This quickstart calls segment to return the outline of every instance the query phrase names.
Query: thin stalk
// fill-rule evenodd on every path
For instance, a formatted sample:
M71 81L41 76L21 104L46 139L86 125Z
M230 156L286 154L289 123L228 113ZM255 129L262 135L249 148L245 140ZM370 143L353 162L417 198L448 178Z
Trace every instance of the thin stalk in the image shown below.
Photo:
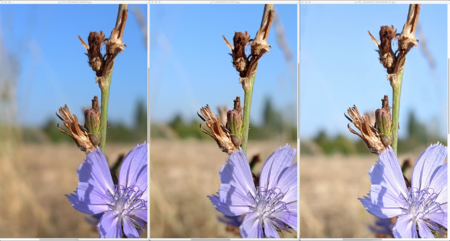
M101 129L100 136L101 134L100 144L100 148L104 154L105 152L106 139L107 131L107 126L108 124L107 119L109 102L110 88L114 65L114 58L112 61L111 69L108 73L105 79L105 84L100 88L101 90L101 116L100 123ZM115 28L117 28L119 24L123 14L124 10L127 10L128 6L128 4L120 4L119 7L118 16L117 16Z
M243 150L245 154L247 154L248 136L250 121L250 114L252 97L254 84L256 76L256 71L255 73L251 75L249 82L250 82L249 87L247 91L245 91L244 102L243 124L243 135L242 150Z
M398 84L394 85L393 86L393 101L392 106L393 104L392 111L393 116L392 119L392 148L397 155L398 139L399 119L400 101L402 82L403 78L404 68L399 71L397 78Z
M100 124L101 128L100 137L101 135L100 144L100 148L104 154L105 152L106 137L107 131L107 124L108 126L107 118L109 102L110 88L113 70L114 64L112 65L111 71L106 77L105 85L101 89L101 113Z
M243 130L242 136L243 138L242 145L241 147L245 154L247 154L248 139L248 135L250 122L250 114L252 97L253 91L256 75L257 68L256 66L254 73L250 75L249 81L250 83L247 89L244 89L245 95L244 101ZM264 25L264 24L267 20L269 15L269 11L273 10L274 6L274 4L265 4L264 12L261 23L261 29Z

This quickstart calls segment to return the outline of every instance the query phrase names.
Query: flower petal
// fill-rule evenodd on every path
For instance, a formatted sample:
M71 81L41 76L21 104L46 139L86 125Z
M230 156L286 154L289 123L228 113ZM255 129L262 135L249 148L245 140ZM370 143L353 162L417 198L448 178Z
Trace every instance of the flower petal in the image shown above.
M436 168L444 163L447 155L447 148L439 143L431 145L421 154L414 167L412 176L411 181L413 188L417 188L418 190L422 190L430 185L431 178Z
M430 214L426 214L424 217L424 219L429 219L433 222L437 223L447 228L447 204L443 205L441 205L442 211L443 212L438 212Z
M262 227L262 223L260 219L258 219L258 214L254 213L249 213L251 214L246 215L239 229L242 238L262 238L264 237Z
M129 217L128 216L124 216L123 219L123 228L124 234L125 234L127 238L139 238L139 234L137 230L133 225Z
M359 199L363 205L366 210L373 215L374 215L380 218L391 218L402 214L402 210L399 208L386 208L373 203L373 202L369 194L369 197L365 196L367 197L359 198Z
M421 238L434 238L433 234L431 232L425 223L420 218L417 223L418 224L419 232Z
M271 216L283 222L288 225L293 229L297 231L297 203L295 202L296 203L291 203L286 205L287 209L288 210L284 210L273 213Z
M114 189L114 183L113 183L109 167L106 159L100 148L98 148L91 152L86 155L86 160L79 166L78 170L78 175L80 182L85 182L90 184L99 189L104 194L108 193L113 194L115 190Z
M417 234L415 222L412 221L408 216L409 215L401 215L397 220L394 226L392 231L395 238L418 238Z
M370 196L372 204L385 208L399 208L407 206L407 205L406 201L402 198L398 197L395 193L388 189L380 185L371 185L371 189Z
M264 164L261 172L260 179L260 187L263 187L267 189L270 189L277 186L278 183L283 174L291 165L295 157L296 151L297 150L287 145L284 147L280 148L271 154Z
M66 196L69 200L72 206L77 210L83 213L88 214L96 214L110 210L109 209L109 205L112 201L111 197L102 193L94 186L87 183L79 183L77 188L74 193Z
M447 163L445 163L445 164L438 167L436 171L435 171L430 184L429 187L432 188L435 193L438 193L438 197L436 198L436 202L441 203L446 203L448 199L447 184L447 173L448 175L447 167Z
M249 206L239 205L230 205L232 204L226 202L222 202L218 195L214 195L212 196L208 196L212 203L215 208L222 213L227 216L237 216L248 213L250 212L250 208Z
M395 193L399 196L407 197L407 190L405 182L402 171L395 153L390 146L387 150L379 154L379 159L371 169L369 172L370 179L372 184L380 185Z
M145 190L147 187L147 143L142 144L137 146L130 151L124 159L121 165L119 173L119 185L126 187L130 187L136 184L139 180L141 184L145 185ZM142 189L143 189L143 186L137 185Z
M117 216L114 216L113 212L106 212L101 218L97 227L98 231L100 234L100 238L122 238L121 221Z
M281 191L281 193L285 193L285 195L281 201L288 203L293 201L297 201L298 200L297 191L297 163L295 163L289 167L283 174L278 183L277 186Z
M221 168L220 172L221 182L224 184L229 184L236 187L239 192L246 194L251 194L251 196L255 196L255 185L253 182L253 178L247 158L244 152L240 149L230 155L228 160L225 165Z
M280 238L280 237L274 226L269 219L264 219L264 232L266 237L269 238Z
M133 218L133 216L135 216L134 219L137 219L138 218L146 222L148 222L147 216L148 212L147 214L147 209L135 209L131 211L129 215L130 216ZM142 228L144 228L143 226Z

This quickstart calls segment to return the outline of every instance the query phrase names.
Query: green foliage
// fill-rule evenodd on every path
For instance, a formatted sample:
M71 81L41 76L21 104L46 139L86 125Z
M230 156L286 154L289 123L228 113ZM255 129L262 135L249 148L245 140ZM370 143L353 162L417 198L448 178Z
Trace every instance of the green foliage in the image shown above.
M199 126L200 122L194 120L189 123L185 123L185 122L180 115L176 115L173 120L169 122L169 126L173 129L179 138L186 139L191 138L202 139L206 137L208 136L202 132Z

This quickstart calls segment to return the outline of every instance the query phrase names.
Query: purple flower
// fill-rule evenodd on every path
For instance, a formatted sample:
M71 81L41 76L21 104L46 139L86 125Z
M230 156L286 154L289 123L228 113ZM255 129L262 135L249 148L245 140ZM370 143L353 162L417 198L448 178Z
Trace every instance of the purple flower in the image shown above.
M249 164L245 154L241 149L231 154L227 162L220 170L221 185L217 195L209 196L212 203L217 210L230 217L246 214L240 226L241 237L248 238L263 238L265 236L271 238L279 238L278 229L289 231L287 225L297 231L297 163L292 164L297 150L287 145L284 147L280 148L271 155L264 164L259 181L259 186L255 187Z
M417 238L419 234L421 238L432 238L434 237L430 229L442 232L442 227L447 228L447 163L444 164L447 155L447 151L446 147L438 143L427 148L417 161L413 170L411 183L411 187L407 187L399 163L395 154L391 148L379 154L379 159L369 172L370 178L372 183L370 192L367 197L359 199L362 203L368 212L380 218L387 218L398 217L392 231L395 238Z
M147 204L148 200L147 177L147 145L145 143L135 147L124 159L120 168L118 181L118 185L114 185L108 165L105 157L99 148L94 151L87 154L86 160L81 164L77 171L80 182L77 189L71 195L66 195L74 208L83 213L92 215L103 213L97 226L101 238L122 238L122 225L123 227L123 233L129 238L138 238L139 234L136 227L145 228L147 220Z

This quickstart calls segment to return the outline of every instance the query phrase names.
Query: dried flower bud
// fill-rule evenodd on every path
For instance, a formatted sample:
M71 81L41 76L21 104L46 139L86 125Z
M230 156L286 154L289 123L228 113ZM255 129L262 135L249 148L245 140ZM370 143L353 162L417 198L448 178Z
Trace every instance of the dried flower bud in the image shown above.
M126 48L126 44L123 43L121 38L120 37L119 32L117 29L113 29L111 33L111 37L108 40L106 44L106 50L108 55L110 55L114 56L124 50L124 45Z
M227 128L232 134L240 136L241 134L243 122L242 117L243 117L241 104L240 101L240 97L236 97L234 101L234 109L227 112L227 122L226 126Z
M396 57L393 50L392 49L392 39L394 39L396 35L396 30L393 25L392 27L386 26L382 26L380 29L379 34L381 43L380 43L372 36L370 32L368 32L372 40L377 46L380 49L376 51L379 53L379 59L382 64L386 69L388 74L390 74L394 73L394 69L396 61Z
M124 10L122 15L121 18L116 26L112 31L110 37L107 41L106 45L106 49L107 55L110 55L114 57L119 53L124 50L124 45L126 48L126 44L123 43L122 40L123 35L126 22L128 13L128 10Z
M85 124L84 126L87 130L92 143L96 146L99 145L99 141L101 136L101 132L100 117L101 116L100 109L97 96L96 95L92 101L92 108L90 109L85 110Z
M377 109L375 112L375 116L376 122L375 126L380 133L382 137L382 141L385 146L389 146L390 145L392 141L391 134L391 116L389 102L388 97L386 94L382 100L382 109Z
M227 46L229 47L232 52L230 55L232 56L233 62L232 60L233 65L238 72L239 72L241 77L244 77L246 72L247 67L249 62L245 52L245 49L247 45L250 40L250 36L247 31L245 33L239 32L235 32L235 34L233 38L234 47L230 44L224 36L223 37Z
M88 153L95 150L95 144L94 146L90 139L87 130L83 126L79 124L78 119L75 115L70 112L69 108L65 104L64 108L60 108L59 111L60 115L56 114L61 120L63 124L67 129L67 130L60 127L59 124L57 125L59 129L62 133L66 134L72 138L80 149L84 152Z
M371 152L378 154L385 150L386 150L386 146L382 143L382 137L377 129L369 124L369 119L367 115L362 116L358 110L356 106L352 107L354 108L349 108L347 112L350 116L345 115L346 118L359 130L361 134L358 133L351 128L349 123L348 128L350 132L360 137L364 141Z
M398 39L399 47L399 51L404 51L408 52L413 46L417 46L418 41L415 37L415 32L417 25L419 15L420 11L420 4L411 4L409 8L407 20L400 35Z
M82 40L80 36L78 36L81 42L84 47L88 52L87 54L89 61L88 60L89 65L92 69L92 70L96 72L97 76L100 76L102 71L101 72L103 65L104 67L104 58L101 52L101 49L106 36L104 34L101 30L100 33L94 32L90 32L90 33L88 37L88 45Z
M206 134L214 138L221 150L226 153L230 154L238 150L237 149L234 144L232 140L231 134L229 130L221 124L220 117L214 114L208 105L200 110L202 115L198 114L199 117L204 121L206 125L210 130L210 131L203 128L201 124L200 125L201 130Z
M251 46L251 52L252 56L256 56L261 57L264 53L269 52L269 47L271 47L267 42L274 15L274 11L270 9L268 16L267 21L263 23L262 27L258 30L255 39L252 41Z
M389 102L388 97L386 94L382 100L382 109L377 109L375 113L376 122L376 126L379 131L387 135L390 134L391 124L391 112L390 114L391 107L389 106Z

